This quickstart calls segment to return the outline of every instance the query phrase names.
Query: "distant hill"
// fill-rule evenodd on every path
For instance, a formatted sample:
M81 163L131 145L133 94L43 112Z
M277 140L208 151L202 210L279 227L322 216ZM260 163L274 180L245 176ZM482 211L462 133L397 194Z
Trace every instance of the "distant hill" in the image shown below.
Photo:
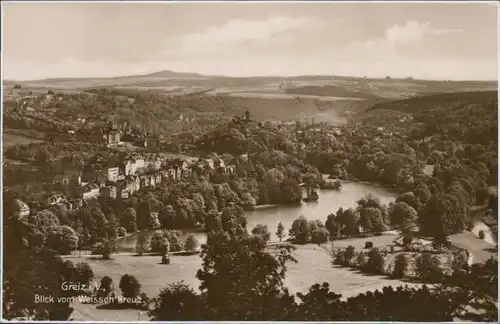
M350 90L337 86L329 85L324 86L306 86L294 88L286 89L285 91L286 93L302 95L328 96L331 97L346 97L368 99L379 99L380 97L368 92L364 91L354 91Z
M498 96L496 91L476 91L472 92L451 93L416 97L403 100L388 101L375 104L364 113L357 115L357 119L371 120L373 125L379 121L393 124L406 115L412 115L416 125L423 125L422 129L418 130L421 139L430 136L436 136L443 139L468 144L498 144Z
M404 79L366 78L339 76L317 75L307 75L290 77L270 76L232 77L220 75L205 75L197 73L163 70L155 72L135 75L100 78L54 78L24 81L4 80L4 85L12 87L15 83L31 90L42 89L65 90L74 89L78 90L97 87L124 87L145 90L149 89L167 92L174 88L182 88L189 92L210 89L226 89L239 88L238 92L250 87L252 92L256 89L264 89L282 93L281 84L288 82L294 83L294 87L285 91L291 94L302 94L324 96L352 97L365 99L390 98L402 98L420 94L467 91L488 90L496 89L496 82L482 81L442 81L420 80L408 78Z
M375 104L367 110L384 110L382 109L395 110L407 113L419 113L434 109L438 106L448 106L455 103L463 105L475 104L479 102L497 102L498 95L497 91L473 91L469 92L442 93L419 96L400 100L386 101Z

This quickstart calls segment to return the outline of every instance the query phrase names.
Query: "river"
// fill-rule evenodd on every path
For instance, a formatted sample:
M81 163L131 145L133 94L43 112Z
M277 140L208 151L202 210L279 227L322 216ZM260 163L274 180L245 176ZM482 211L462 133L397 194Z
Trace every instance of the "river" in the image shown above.
M356 201L362 197L371 194L379 198L383 204L388 204L395 199L396 194L388 190L374 184L355 182L344 182L341 191L331 190L318 190L319 202L302 203L301 205L289 206L279 206L257 209L253 211L247 211L247 229L250 231L256 224L266 224L271 234L271 241L277 240L275 233L279 221L283 225L287 234L294 220L303 215L310 220L320 219L324 223L330 213L334 213L341 207L345 208L356 207ZM133 252L135 249L136 241L139 236L145 236L148 240L155 234L155 230L139 232L117 240L117 248L118 252ZM201 244L206 242L206 234L202 232L192 232Z

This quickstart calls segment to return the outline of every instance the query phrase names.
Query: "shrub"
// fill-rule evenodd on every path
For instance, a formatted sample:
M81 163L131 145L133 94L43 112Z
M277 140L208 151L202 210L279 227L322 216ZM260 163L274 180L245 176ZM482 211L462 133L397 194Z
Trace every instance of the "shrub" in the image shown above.
M369 272L377 274L381 274L383 273L385 261L383 255L376 247L369 252L369 256L368 261L366 265L366 270Z
M406 236L406 235L404 236L402 241L404 246L409 246L412 242L412 237L410 236Z
M405 277L408 267L408 260L405 254L401 253L396 256L394 267L393 276L395 278L401 278Z
M359 252L357 255L356 262L359 269L364 269L366 266L366 260L365 256L363 252Z
M365 243L365 249L369 249L373 248L373 243L374 242L368 241L366 242Z
M416 267L416 272L418 277L422 280L433 282L439 281L442 277L442 272L439 266L440 262L437 256L435 256L428 252L424 252L422 255L417 258Z
M197 248L199 244L196 238L192 234L187 237L185 245L185 249L189 251L195 251Z
M453 253L452 265L452 269L455 271L461 269L466 269L468 266L468 254L466 251L462 250L458 252L454 254Z
M118 227L117 230L117 235L118 237L122 237L126 235L126 231L124 227Z
M484 240L485 238L485 234L483 230L480 230L478 234L479 238L479 239Z
M335 256L334 263L334 264L339 265L345 265L346 263L345 255L345 251L338 251Z
M349 245L345 251L344 253L344 257L345 265L350 265L351 263L351 261L355 255L355 250L354 246Z
M139 282L135 277L131 275L126 274L121 277L119 284L119 287L122 291L122 295L127 298L133 298L139 296L139 295L141 291L141 286Z

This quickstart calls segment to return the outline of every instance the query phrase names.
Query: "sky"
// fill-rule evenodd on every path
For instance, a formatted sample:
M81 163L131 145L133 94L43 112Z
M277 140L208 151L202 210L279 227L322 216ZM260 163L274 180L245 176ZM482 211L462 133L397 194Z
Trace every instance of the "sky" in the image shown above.
M262 76L266 75L287 76L313 74L379 77L387 76L455 80L498 80L498 44L497 5L485 3L257 3L8 3L2 2L3 26L2 48L4 79L27 80L61 77L107 77L142 74L164 70L233 76Z

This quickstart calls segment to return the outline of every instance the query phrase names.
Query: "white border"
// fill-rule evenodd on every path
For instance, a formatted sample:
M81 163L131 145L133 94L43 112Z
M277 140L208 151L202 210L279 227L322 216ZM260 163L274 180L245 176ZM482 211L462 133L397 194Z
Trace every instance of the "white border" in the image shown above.
M497 31L500 38L500 2L494 1L469 1L465 0L461 1L411 1L368 1L364 0L356 1L304 1L300 0L294 1L212 1L203 1L188 0L182 1L166 1L162 0L154 1L130 1L126 0L118 1L60 1L54 0L40 1L2 0L0 6L1 35L0 60L0 77L1 87L0 91L2 95L0 99L2 113L0 129L1 135L0 147L2 151L0 158L1 167L0 174L1 179L0 188L3 194L3 53L4 48L3 25L4 18L3 9L5 3L100 3L118 3L122 4L131 3L140 3L144 4L161 3L167 4L180 3L229 3L252 4L271 3L280 4L305 3L309 4L316 3L329 3L333 4L342 3L355 3L362 4L366 3L401 4L419 3L426 4L460 4L479 3L486 4L497 7ZM25 322L62 323L126 323L126 321L21 321ZM176 321L172 322L160 321L160 323L242 323L237 321L192 321L188 322ZM0 237L3 243L3 196L0 198L1 217L0 230ZM0 289L2 292L2 301L3 299L3 267L3 248L0 252L0 259L2 278L0 282ZM498 85L500 77L500 64L497 59L497 93L499 101L500 95L498 91ZM3 317L3 303L0 303L0 318L2 322L8 322ZM282 323L312 323L314 322L300 321L296 322L282 321ZM497 56L500 55L500 40L497 40ZM331 321L323 323L367 323L365 322L336 322ZM265 321L249 321L245 323L269 323ZM151 321L135 321L132 323L151 323ZM393 323L388 321L377 321L380 323ZM500 292L500 283L497 283L499 290ZM500 157L500 147L499 152Z

